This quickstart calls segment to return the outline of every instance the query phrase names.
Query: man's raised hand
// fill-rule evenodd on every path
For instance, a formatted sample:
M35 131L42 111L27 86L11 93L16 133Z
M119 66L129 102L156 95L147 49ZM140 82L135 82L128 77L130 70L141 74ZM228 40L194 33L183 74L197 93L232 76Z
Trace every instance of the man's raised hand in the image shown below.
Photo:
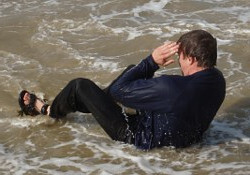
M160 46L155 49L152 54L153 59L155 63L161 66L166 66L174 62L174 60L169 58L171 58L171 56L172 56L178 52L179 45L175 42L167 42Z

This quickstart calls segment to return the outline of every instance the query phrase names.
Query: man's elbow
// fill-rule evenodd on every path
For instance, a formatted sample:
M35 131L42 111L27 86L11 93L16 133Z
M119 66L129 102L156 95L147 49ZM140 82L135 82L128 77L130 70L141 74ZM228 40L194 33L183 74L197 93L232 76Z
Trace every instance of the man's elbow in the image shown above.
M116 85L112 85L109 90L109 94L115 99L119 98L120 91L120 87Z

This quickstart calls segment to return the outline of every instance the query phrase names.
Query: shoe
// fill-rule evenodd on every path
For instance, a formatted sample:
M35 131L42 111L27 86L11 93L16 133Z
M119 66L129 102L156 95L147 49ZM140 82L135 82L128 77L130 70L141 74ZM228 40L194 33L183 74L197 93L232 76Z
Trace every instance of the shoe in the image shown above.
M23 114L33 116L39 115L40 114L47 115L47 109L49 105L48 104L44 104L41 109L41 111L37 111L36 107L35 109L35 104L36 100L41 100L43 103L44 101L38 98L37 97L36 95L29 92L25 90L24 90L20 92L18 100L19 104L19 105L21 109L18 113L19 116L23 116ZM28 93L30 98L30 103L26 105L24 103L24 96L27 92Z

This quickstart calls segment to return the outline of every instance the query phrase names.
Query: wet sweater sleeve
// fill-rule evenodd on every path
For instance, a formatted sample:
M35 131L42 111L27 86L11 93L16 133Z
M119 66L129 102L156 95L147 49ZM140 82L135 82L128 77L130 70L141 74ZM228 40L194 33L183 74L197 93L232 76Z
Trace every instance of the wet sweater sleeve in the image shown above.
M158 105L157 102L160 101L159 99L161 95L159 80L156 78L152 78L154 74L155 71L159 69L159 66L153 61L152 54L145 59L141 61L138 65L132 68L128 71L113 84L110 89L110 93L113 98L117 101L126 106L129 107L137 109L148 109L153 110L154 106Z

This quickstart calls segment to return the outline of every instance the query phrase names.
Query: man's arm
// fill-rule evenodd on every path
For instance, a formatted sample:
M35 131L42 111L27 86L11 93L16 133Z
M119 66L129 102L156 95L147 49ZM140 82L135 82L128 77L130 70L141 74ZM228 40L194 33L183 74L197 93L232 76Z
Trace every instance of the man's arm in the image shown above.
M162 82L160 78L152 78L155 71L159 69L159 65L166 65L171 64L174 60L168 59L178 51L178 46L174 43L167 43L155 49L153 53L145 59L141 61L141 63L136 66L132 68L128 71L113 84L110 89L110 93L115 100L123 104L123 105L137 109L147 109L157 107L158 103L161 103L162 93Z
M128 71L115 82L110 88L110 93L113 98L118 102L128 107L130 107L136 109L144 109L151 105L150 104L148 104L153 102L156 96L158 96L157 88L156 87L157 83L153 77L154 73L159 67L153 60L151 55L145 59L141 61L138 65L132 68Z

